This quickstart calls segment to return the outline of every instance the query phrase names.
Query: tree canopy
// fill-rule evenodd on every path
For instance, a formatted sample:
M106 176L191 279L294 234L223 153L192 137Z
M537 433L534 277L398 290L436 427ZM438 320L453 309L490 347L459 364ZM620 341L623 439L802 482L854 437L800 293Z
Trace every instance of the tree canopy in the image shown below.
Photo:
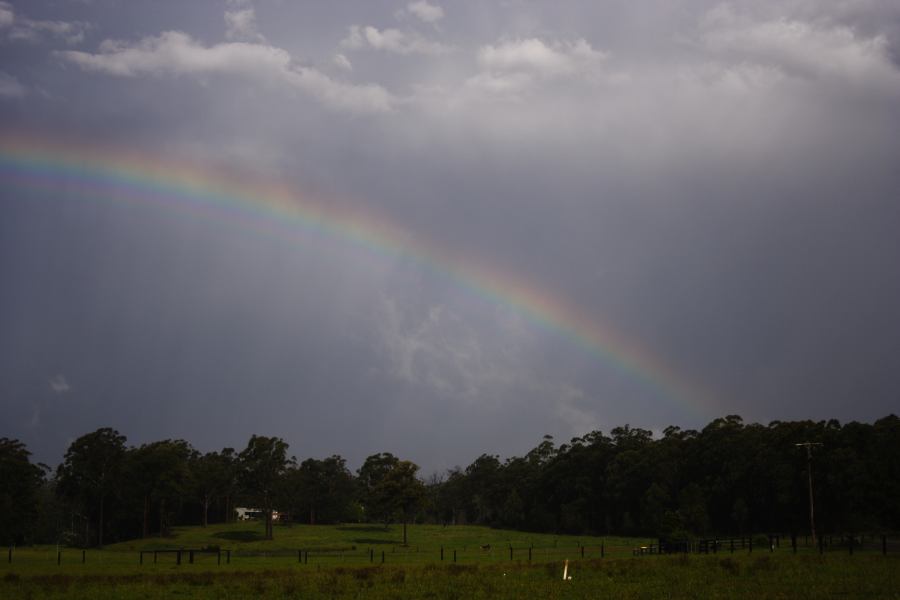
M507 458L482 453L467 466L431 474L424 483L416 464L387 452L371 454L353 475L340 455L298 461L287 456L288 444L280 438L253 435L239 454L230 448L200 454L186 440L165 440L129 447L125 436L106 427L73 440L53 478L45 479L50 470L32 463L26 446L18 440L0 439L0 535L5 543L70 541L84 546L148 535L165 535L170 525L231 521L235 506L255 507L265 514L265 536L273 537L274 510L284 519L313 524L346 521L472 523L529 530L574 533L655 535L664 538L768 532L803 532L809 530L809 467L813 473L817 528L838 533L900 529L900 419L893 414L871 423L824 421L748 423L731 414L694 431L667 426L660 435L626 425L604 432L594 431L559 445L548 435L526 454ZM802 442L818 443L808 462Z
M30 462L30 454L20 441L0 437L0 513L0 543L7 544L22 543L37 519L38 496L44 477L44 471L41 467Z

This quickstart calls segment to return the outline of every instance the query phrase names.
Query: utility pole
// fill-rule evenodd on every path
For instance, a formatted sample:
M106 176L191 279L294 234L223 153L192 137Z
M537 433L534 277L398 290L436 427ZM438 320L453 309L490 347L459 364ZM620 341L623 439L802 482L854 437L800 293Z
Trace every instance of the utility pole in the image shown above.
M796 443L795 446L805 448L807 455L807 469L808 475L809 497L810 522L813 547L817 545L816 531L815 527L814 514L813 486L811 460L813 446L821 446L821 443L811 442L806 442L802 443Z

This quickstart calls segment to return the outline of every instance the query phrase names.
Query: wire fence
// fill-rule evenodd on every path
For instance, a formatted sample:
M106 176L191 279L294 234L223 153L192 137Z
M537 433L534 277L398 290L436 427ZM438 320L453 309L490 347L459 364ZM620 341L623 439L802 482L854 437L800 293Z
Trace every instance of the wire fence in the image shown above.
M89 571L128 566L145 568L206 566L226 568L233 565L276 567L337 566L455 564L543 563L570 560L590 560L684 553L703 554L726 554L764 552L772 553L845 555L849 557L856 554L883 555L900 554L900 534L867 534L822 535L815 542L808 536L774 534L753 537L715 538L665 543L570 545L536 546L532 545L418 546L387 545L314 547L293 549L249 550L210 547L200 548L160 548L152 550L89 550L60 547L9 547L4 563L21 567L45 568L49 565Z
M223 567L230 565L303 566L309 565L330 566L356 566L386 564L403 565L430 564L486 564L506 562L539 563L563 560L598 559L631 556L632 547L624 545L602 545L510 546L487 545L426 547L393 545L332 547L315 547L295 549L252 550L208 548L159 548L151 550L87 550L59 547L29 547L9 548L4 563L21 567L56 565L64 567L99 568L130 565L142 568L197 565Z
M800 536L796 534L769 534L753 536L744 536L733 538L721 537L653 544L635 550L634 555L654 554L689 553L710 554L760 551L765 552L788 551L794 554L816 552L820 554L842 552L852 555L856 552L879 552L884 555L900 553L900 534L877 533L851 534L824 534L815 539L808 535Z

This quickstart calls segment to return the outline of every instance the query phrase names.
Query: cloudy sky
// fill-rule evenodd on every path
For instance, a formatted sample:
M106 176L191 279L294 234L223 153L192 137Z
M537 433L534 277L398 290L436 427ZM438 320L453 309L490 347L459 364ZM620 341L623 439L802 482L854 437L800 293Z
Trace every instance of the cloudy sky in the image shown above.
M804 419L872 420L898 410L900 387L900 6L894 0L827 0L532 2L210 0L206 1L0 0L0 435L24 440L39 459L56 465L71 439L102 426L118 428L133 444L179 436L203 450L243 446L252 433L284 437L297 457L343 454L354 468L369 454L385 450L419 462L426 472L468 463L481 453L522 454L550 433L558 440L627 423L657 431L666 426L699 427L715 417L738 413L749 421ZM330 229L285 225L252 193L243 199L264 208L239 218L223 209L191 210L185 198L125 199L126 188L86 193L51 168L24 178L21 158L26 141L107 162L129 152L148 165L178 165L211 181L251 181L250 190L275 186L331 212Z

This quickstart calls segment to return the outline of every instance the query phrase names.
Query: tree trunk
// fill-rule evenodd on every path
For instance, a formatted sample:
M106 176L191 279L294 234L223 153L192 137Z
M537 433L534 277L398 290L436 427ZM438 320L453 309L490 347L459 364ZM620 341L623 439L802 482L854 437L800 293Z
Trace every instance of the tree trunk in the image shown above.
M149 494L144 497L143 515L142 538L145 538L149 536L149 521L150 501Z
M163 497L160 501L160 522L159 529L160 537L164 537L166 535L165 512L165 500Z
M99 511L98 534L98 547L102 548L103 544L103 531L104 509L104 497L101 492L100 501Z
M207 527L208 523L208 513L210 502L210 496L205 494L203 502L202 527Z
M405 548L408 544L407 531L407 520L404 516L403 525L403 545Z

